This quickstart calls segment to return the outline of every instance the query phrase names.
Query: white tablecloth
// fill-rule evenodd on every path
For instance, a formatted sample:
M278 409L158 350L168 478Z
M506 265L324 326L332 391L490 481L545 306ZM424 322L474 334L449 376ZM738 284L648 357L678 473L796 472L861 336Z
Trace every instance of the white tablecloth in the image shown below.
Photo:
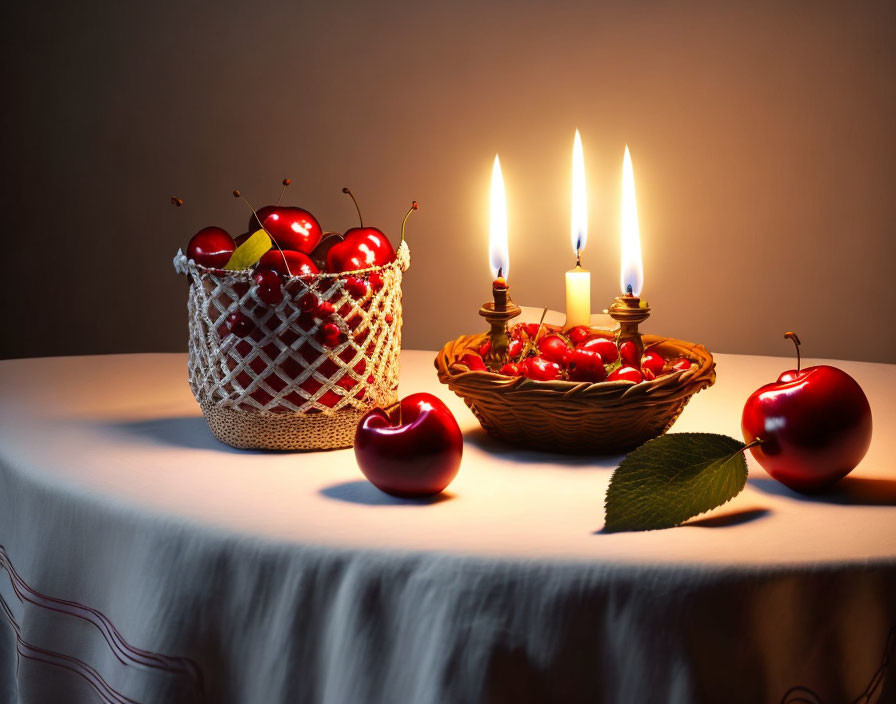
M444 496L434 501L403 501L383 495L363 480L350 451L297 454L235 451L212 439L186 386L184 355L131 355L0 361L0 598L0 701L44 702L114 701L308 702L738 702L779 701L795 684L810 687L826 702L849 701L861 693L882 662L888 630L896 624L896 450L896 366L837 362L863 385L871 402L875 425L873 445L863 464L831 494L811 498L792 493L752 465L747 489L730 504L683 528L640 534L602 534L604 493L618 458L567 457L515 450L489 440L460 400L437 383L430 351L402 353L402 394L423 390L438 394L453 408L466 436L462 471ZM792 365L787 359L718 355L718 383L695 397L672 430L738 433L741 407L751 391ZM896 698L896 679L891 666L882 696Z

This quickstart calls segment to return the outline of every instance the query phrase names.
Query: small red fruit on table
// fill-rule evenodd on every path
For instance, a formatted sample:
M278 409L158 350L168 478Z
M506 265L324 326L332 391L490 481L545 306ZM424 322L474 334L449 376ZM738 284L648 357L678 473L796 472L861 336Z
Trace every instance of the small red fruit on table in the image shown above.
M359 467L367 479L383 492L399 497L423 497L438 494L448 486L458 472L463 452L463 440L459 426L450 411L440 399L428 393L417 393L402 399L399 405L388 412L381 408L372 409L361 420L356 431L354 450Z
M742 431L745 439L754 457L771 476L796 491L811 492L825 489L843 477L858 465L868 450L872 434L872 418L868 400L858 383L842 370L824 364L800 370L799 340L794 333L786 333L797 347L797 369L783 372L776 381L761 387L750 396L745 405L742 418Z
M186 252L186 256L202 266L209 268L222 268L227 264L236 248L236 244L228 232L219 227L209 226L198 231L189 241Z

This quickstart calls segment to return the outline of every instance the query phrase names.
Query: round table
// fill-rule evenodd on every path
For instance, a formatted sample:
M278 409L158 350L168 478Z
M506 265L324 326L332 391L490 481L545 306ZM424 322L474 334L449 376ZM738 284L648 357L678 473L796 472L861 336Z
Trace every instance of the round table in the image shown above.
M602 534L604 493L619 457L571 457L514 449L489 439L463 404L435 379L433 352L404 351L401 394L427 390L448 402L465 434L462 470L444 495L431 500L399 500L382 494L362 478L351 450L311 453L266 453L233 450L212 438L187 387L185 354L150 354L10 360L0 362L0 701L135 702L739 702L782 701L793 686L808 686L825 702L853 700L871 682L888 652L887 634L896 623L896 456L896 366L836 361L866 389L874 413L875 437L865 461L831 493L809 497L790 492L751 462L747 488L732 502L677 529L643 533ZM717 385L695 396L672 430L739 434L740 408L751 391L793 365L789 359L719 354ZM883 702L896 695L892 664L874 693Z

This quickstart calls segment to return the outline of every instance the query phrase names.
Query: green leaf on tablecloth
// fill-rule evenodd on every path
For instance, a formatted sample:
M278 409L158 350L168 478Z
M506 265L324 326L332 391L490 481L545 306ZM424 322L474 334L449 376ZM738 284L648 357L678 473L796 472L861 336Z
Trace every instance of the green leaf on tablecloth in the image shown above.
M239 246L234 251L224 268L229 271L244 270L255 264L268 251L272 248L273 244L269 236L265 230L259 229L254 233Z
M604 532L652 530L676 526L688 519L722 505L734 497L744 488L747 477L747 467L743 452L744 443L724 435L704 433L675 433L650 440L629 454L613 473L606 498L606 518Z

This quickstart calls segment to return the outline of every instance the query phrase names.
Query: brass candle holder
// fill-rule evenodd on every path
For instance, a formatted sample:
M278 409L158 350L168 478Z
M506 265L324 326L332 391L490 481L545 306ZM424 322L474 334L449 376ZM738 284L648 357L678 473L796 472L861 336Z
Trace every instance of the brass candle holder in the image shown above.
M498 278L493 282L493 302L484 303L479 310L479 314L486 319L490 326L488 334L490 342L490 349L484 357L484 362L489 369L496 371L507 361L507 349L510 341L507 331L508 321L521 314L521 308L512 302L509 296L508 287L499 270Z
M638 326L650 316L650 306L638 296L633 295L630 285L625 295L616 297L614 302L606 312L620 325L618 337L618 344L628 341L634 342L640 353L643 353L644 346Z

